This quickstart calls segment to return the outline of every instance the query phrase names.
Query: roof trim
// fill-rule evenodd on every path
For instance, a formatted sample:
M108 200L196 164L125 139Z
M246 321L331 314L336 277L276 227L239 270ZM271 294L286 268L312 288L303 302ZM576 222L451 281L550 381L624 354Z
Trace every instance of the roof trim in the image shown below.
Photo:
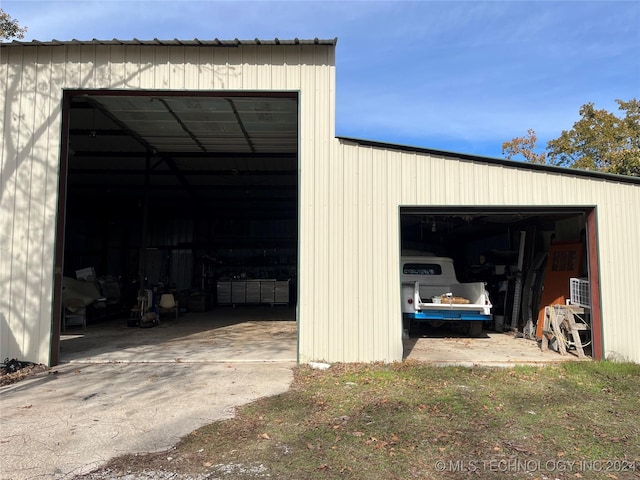
M606 173L548 165L528 163L512 160L461 153L397 144L374 141L341 136L336 136L336 139L355 143L359 145L415 153L420 153L438 156L442 156L515 168L529 170L542 171L573 176L595 178L599 179L640 185L640 177L622 175Z
M87 40L79 40L75 39L62 41L58 40L42 41L37 40L27 41L15 41L4 43L0 43L0 47L25 46L59 46L82 45L115 45L119 46L126 45L153 46L182 46L219 47L236 47L244 45L266 45L279 46L302 45L318 45L335 46L337 43L337 37L332 39L300 39L296 38L289 40L283 40L276 38L272 40L262 40L257 38L252 40L241 40L237 39L229 40L221 40L217 38L210 40L201 40L197 39L189 40L181 40L177 39L169 40L160 40L156 38L152 40L140 40L135 38L131 40L120 40L116 39L108 40L101 40L97 39Z

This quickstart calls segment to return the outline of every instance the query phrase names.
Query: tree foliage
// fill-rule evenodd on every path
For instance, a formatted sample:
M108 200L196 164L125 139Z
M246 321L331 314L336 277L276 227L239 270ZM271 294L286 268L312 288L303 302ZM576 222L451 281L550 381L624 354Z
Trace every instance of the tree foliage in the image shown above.
M535 152L537 141L537 137L536 132L532 129L528 129L527 134L523 137L515 137L510 141L502 143L502 152L509 160L520 155L529 163L543 164L547 163L546 152L538 153Z
M27 27L20 27L18 21L14 19L1 8L0 9L0 39L10 39L15 38L22 39L27 30Z
M592 170L618 174L640 176L640 101L633 99L628 101L616 100L623 115L618 116L604 109L597 110L592 102L582 106L579 111L580 117L571 130L564 130L558 138L548 142L545 152L535 153L537 137L533 129L529 129L525 137L518 137L503 143L502 150L505 157L511 159L520 155L528 162Z

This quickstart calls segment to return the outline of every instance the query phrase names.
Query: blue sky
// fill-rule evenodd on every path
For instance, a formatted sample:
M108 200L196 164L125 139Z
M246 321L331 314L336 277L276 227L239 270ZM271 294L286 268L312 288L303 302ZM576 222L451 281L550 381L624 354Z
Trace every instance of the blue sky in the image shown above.
M281 2L255 1L108 1L2 0L0 6L29 30L24 40L153 39L245 39L338 38L336 57L337 94L336 135L497 157L501 157L501 143L534 128L538 134L540 149L579 119L578 108L588 102L611 111L617 111L616 99L640 98L640 1L565 2L543 1L530 2L366 1Z

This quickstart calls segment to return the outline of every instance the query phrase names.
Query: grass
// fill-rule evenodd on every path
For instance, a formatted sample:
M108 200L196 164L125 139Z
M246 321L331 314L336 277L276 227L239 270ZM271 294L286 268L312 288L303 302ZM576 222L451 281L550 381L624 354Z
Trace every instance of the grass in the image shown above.
M499 369L450 367L442 368L406 362L387 365L335 365L323 372L302 365L296 369L294 383L288 393L260 400L238 410L236 418L211 424L191 433L169 452L120 457L107 466L114 471L160 470L232 480L254 478L289 479L367 479L504 478L613 479L640 478L640 427L638 420L640 389L640 365L603 362L571 362L557 366Z

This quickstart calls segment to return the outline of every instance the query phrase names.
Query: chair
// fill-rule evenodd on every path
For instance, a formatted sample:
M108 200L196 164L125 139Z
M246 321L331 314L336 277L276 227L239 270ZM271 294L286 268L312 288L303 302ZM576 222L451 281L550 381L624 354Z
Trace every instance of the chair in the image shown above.
M175 313L175 319L178 319L179 312L178 303L175 299L174 295L170 293L166 294L162 294L158 306L158 315L161 316L168 313Z

